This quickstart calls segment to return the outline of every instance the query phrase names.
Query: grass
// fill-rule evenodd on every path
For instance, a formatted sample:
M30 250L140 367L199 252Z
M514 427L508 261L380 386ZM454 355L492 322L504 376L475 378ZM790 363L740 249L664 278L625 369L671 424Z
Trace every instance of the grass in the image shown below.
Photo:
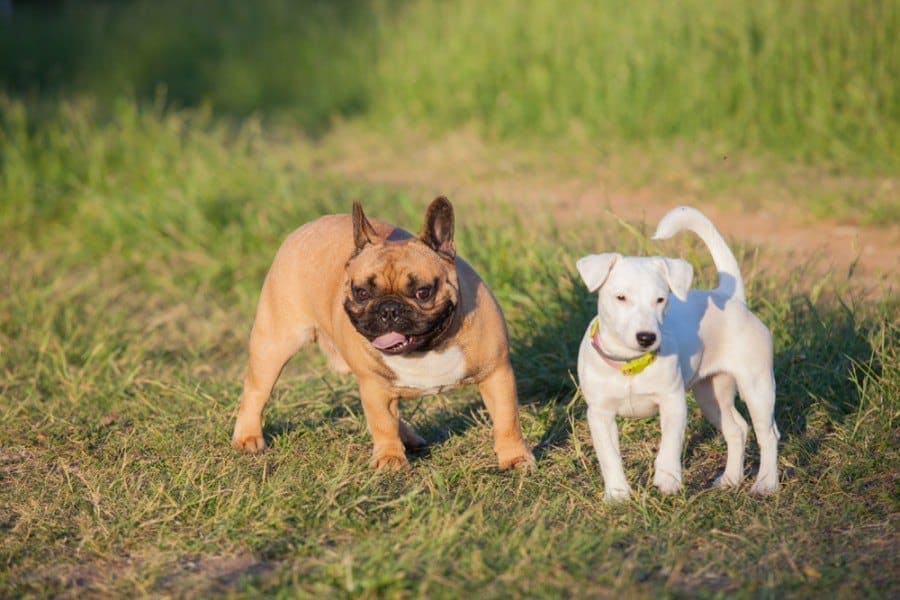
M774 331L782 488L772 499L708 487L724 463L724 443L691 405L684 494L661 498L649 483L659 426L652 420L621 423L625 465L637 495L621 507L602 502L602 484L573 376L576 346L594 304L573 272L574 258L593 250L655 251L641 223L630 229L606 221L559 231L548 214L519 215L514 204L490 195L458 212L457 245L495 291L508 319L526 436L535 446L539 467L533 474L499 473L494 466L489 419L473 389L405 403L404 412L431 444L406 473L380 474L366 468L370 444L353 378L331 375L315 350L302 352L284 372L266 412L267 453L241 456L228 447L257 292L272 256L287 232L310 219L362 200L369 214L417 229L427 200L399 185L373 185L326 167L365 130L374 152L409 143L409 130L441 135L470 127L492 143L488 152L526 147L523 174L550 168L595 182L598 163L615 172L604 180L711 200L723 196L769 208L797 200L813 217L896 224L900 90L897 3L779 2L573 3L563 12L551 2L265 2L81 2L36 9L17 2L14 17L0 21L0 454L0 595L13 597L152 596L333 596L818 597L898 596L898 303L888 289L879 297L807 265L767 273L738 245L753 308ZM702 284L711 281L709 258L694 240L665 247L696 262ZM750 443L748 477L757 457Z
M685 140L700 147L725 146L725 154L747 149L802 163L826 163L834 170L882 174L895 173L900 162L900 28L900 8L896 2L876 1L859 6L838 0L792 2L732 0L714 5L694 0L671 3L578 0L562 10L551 0L478 2L344 0L340 2L266 0L249 5L235 0L191 2L137 0L119 3L95 2L65 3L55 11L24 7L0 26L0 88L14 94L87 93L111 102L128 92L145 101L159 97L176 106L209 106L221 114L282 114L318 134L328 129L336 119L361 118L390 132L402 121L446 131L472 123L488 136L515 141L573 139L614 152L623 143Z
M679 138L725 140L733 147L762 147L792 158L831 158L844 165L880 147L881 158L897 157L897 145L882 137L881 127L897 119L898 87L881 71L896 59L894 32L900 29L900 11L891 3L871 3L862 11L840 2L799 2L787 7L777 2L724 2L712 7L702 2L654 3L574 2L561 11L554 2L534 2L524 11L520 2L493 2L488 15L479 2L412 3L402 15L409 27L389 41L387 57L379 66L389 93L372 104L375 111L382 107L391 116L410 114L456 125L473 120L500 136L518 136L527 131L545 139L584 134L593 142ZM404 56L418 57L411 62L400 60Z
M372 473L366 466L370 445L353 378L330 375L317 351L303 352L286 368L267 410L265 432L271 447L261 456L238 455L228 446L253 310L263 275L281 239L298 224L325 212L346 211L353 199L362 199L368 213L416 229L428 198L411 197L402 189L322 176L307 167L315 146L255 121L224 122L205 110L168 110L119 100L110 111L87 99L34 105L4 97L0 113L0 512L0 587L7 596L409 596L810 597L891 597L900 593L897 526L898 420L898 304L891 295L863 300L847 282L821 287L801 266L788 277L758 272L747 281L752 307L774 331L782 490L770 499L708 487L724 462L724 444L693 407L685 452L686 491L672 498L655 494L648 475L658 437L655 420L622 422L625 468L637 491L633 502L608 506L573 377L576 344L593 306L572 268L574 257L599 249L645 252L647 240L612 223L560 232L551 225L527 227L495 197L458 215L458 247L496 292L508 318L526 436L536 447L539 469L531 474L499 473L494 466L488 417L473 389L403 404L404 411L432 445L403 474ZM686 239L672 250L697 257L702 283L710 280L708 258ZM757 449L751 443L747 465L752 471ZM738 247L743 265L752 258Z

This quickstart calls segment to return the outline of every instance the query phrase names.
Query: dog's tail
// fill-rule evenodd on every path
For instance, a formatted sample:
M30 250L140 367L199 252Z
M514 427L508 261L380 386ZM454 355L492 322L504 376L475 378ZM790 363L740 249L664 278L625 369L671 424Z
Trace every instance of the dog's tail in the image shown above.
M690 207L683 206L674 209L667 213L660 221L652 239L667 239L684 230L690 230L699 236L709 249L718 272L718 291L746 302L745 289L737 260L725 241L712 222L702 213L698 210Z

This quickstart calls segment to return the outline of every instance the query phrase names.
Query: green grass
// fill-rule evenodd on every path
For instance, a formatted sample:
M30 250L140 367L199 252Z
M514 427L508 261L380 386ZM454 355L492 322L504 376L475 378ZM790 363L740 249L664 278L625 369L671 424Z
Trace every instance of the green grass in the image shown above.
M458 215L458 247L496 292L509 321L526 437L537 446L538 471L502 474L495 469L488 417L473 389L405 403L402 409L432 445L405 473L380 474L366 468L370 445L353 378L330 375L317 351L302 352L285 370L265 415L269 450L259 457L237 454L228 446L251 320L261 280L279 243L292 228L324 212L347 211L353 199L362 199L368 213L417 230L427 200L397 189L320 176L309 167L317 146L254 122L224 123L205 111L167 110L118 101L110 111L86 100L30 105L4 98L0 111L0 443L0 588L8 596L241 595L391 597L634 596L711 597L891 597L900 593L898 555L898 307L896 298L864 299L847 281L821 286L800 267L787 280L759 272L747 281L753 309L774 330L782 491L768 499L708 487L724 462L724 443L692 408L685 458L686 491L672 498L655 493L649 474L658 437L656 420L625 421L620 425L626 470L637 491L633 502L615 507L602 502L602 482L572 377L577 341L594 304L572 271L575 257L602 248L641 253L649 246L639 233L597 223L564 232L515 220L513 209L493 198ZM686 240L675 248L700 259L701 282L710 280L707 256ZM748 469L755 464L756 446L750 443ZM753 259L738 247L744 265Z
M228 114L286 115L316 134L328 129L335 119L361 118L389 131L404 121L442 131L473 123L485 134L505 139L570 140L614 151L623 143L684 140L700 147L724 146L727 154L743 149L768 152L791 161L823 163L839 171L897 173L900 156L900 4L888 0L857 4L836 0L703 2L692 0L670 3L577 0L562 9L552 0L477 2L345 0L341 2L266 0L249 4L235 0L145 1L66 3L54 12L20 7L14 18L0 24L0 88L16 94L85 92L112 102L124 92L181 106L207 106Z
M896 3L870 3L863 9L840 2L721 2L711 6L705 2L654 3L570 2L563 11L555 2L520 3L513 0L491 3L488 14L480 2L414 3L403 13L403 33L388 40L388 58L379 65L388 93L372 104L393 116L408 114L455 124L473 121L502 136L518 136L526 132L548 139L585 136L597 145L612 140L703 138L727 141L731 147L764 147L794 159L831 159L859 164L860 152L875 162L897 160L898 146L884 127L900 121L900 89L888 73L897 70L900 9ZM409 63L402 56L417 57Z

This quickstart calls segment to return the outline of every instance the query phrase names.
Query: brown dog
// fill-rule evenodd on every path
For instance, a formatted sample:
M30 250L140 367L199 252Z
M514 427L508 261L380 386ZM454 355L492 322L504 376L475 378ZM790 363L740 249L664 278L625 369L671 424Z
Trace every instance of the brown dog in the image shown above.
M519 422L516 388L509 357L506 325L499 306L485 284L465 261L455 255L453 209L447 198L439 197L429 206L422 232L416 238L403 230L378 221L368 221L357 202L351 215L326 215L299 228L288 237L276 255L264 283L250 340L249 361L232 441L236 448L259 452L265 448L261 425L262 411L283 365L304 344L315 339L337 372L353 372L358 378L363 409L374 443L372 468L398 468L408 465L404 447L422 446L426 442L399 418L399 398L418 397L466 384L477 384L493 422L494 446L501 469L534 465L534 459L524 441Z

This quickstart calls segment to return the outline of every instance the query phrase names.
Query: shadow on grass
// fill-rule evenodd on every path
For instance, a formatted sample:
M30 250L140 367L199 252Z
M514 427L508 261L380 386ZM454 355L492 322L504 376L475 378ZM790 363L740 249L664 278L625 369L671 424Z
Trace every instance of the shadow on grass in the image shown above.
M863 315L839 299L814 304L806 295L792 299L789 320L785 325L784 343L775 353L775 374L777 385L776 419L782 434L782 443L792 438L798 438L807 455L815 455L823 441L821 434L809 435L808 420L813 412L823 412L831 422L840 423L858 411L862 402L861 393L867 373L880 375L882 367L879 357L870 342L872 332L880 327L877 315Z
M511 358L516 375L520 401L524 405L538 405L547 409L545 432L534 448L535 457L539 460L542 454L549 449L565 445L572 434L570 423L570 405L577 393L577 360L578 348L586 327L596 311L596 298L586 290L579 280L571 276L566 284L560 285L555 300L546 304L548 311L539 318L543 326L535 328L524 341L513 340ZM580 401L575 408L576 418L584 418L585 406Z
M333 435L349 437L363 435L367 444L371 443L355 381L349 387L350 376L343 377L331 373L322 379L330 390L323 397L320 391L313 395L314 400L297 402L294 391L271 398L264 413L263 435L268 448L277 445L281 439L288 438L310 431L319 431L325 428L333 429ZM407 449L407 456L411 462L428 458L433 448L453 437L463 435L470 429L490 420L483 403L476 393L476 399L470 399L464 388L441 396L424 396L419 399L401 401L401 417L426 440L427 446ZM332 385L328 382L342 382L349 385Z

